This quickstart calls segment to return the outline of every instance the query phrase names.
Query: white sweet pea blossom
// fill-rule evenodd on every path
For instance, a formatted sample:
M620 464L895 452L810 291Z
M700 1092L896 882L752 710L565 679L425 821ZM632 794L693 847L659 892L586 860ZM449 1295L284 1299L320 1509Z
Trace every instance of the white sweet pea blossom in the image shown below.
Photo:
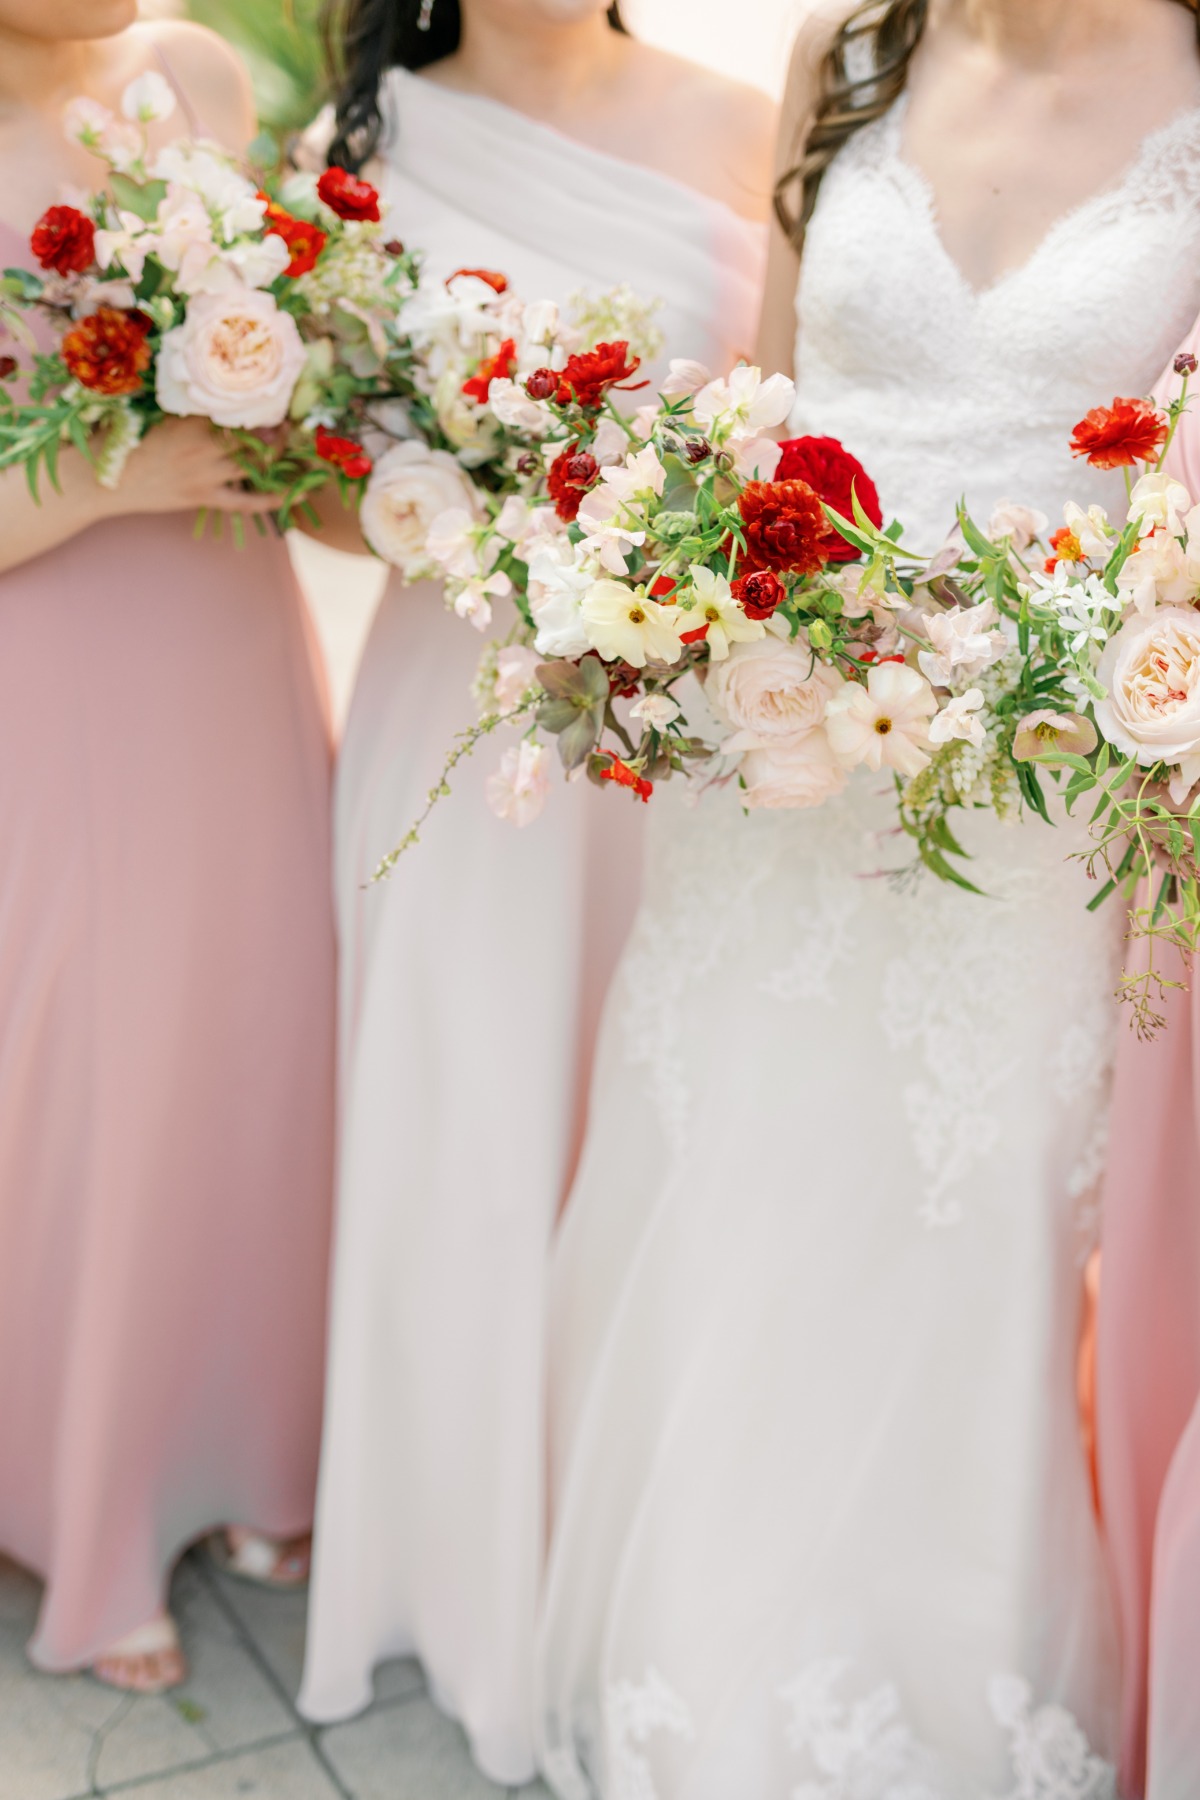
M464 507L451 507L437 515L430 526L426 541L428 554L450 577L470 581L481 573L477 535L478 523L476 517Z
M681 707L667 694L649 694L642 697L630 709L630 716L639 720L651 730L661 731L681 717Z
M641 450L626 457L622 466L613 466L601 469L600 486L594 491L598 502L603 499L609 504L609 517L614 516L620 506L628 506L637 500L652 497L661 497L665 486L666 470L652 445L648 445Z
M680 607L686 630L707 628L707 642L712 662L723 662L728 657L732 643L757 641L765 636L764 622L749 618L734 598L728 580L711 569L698 567L691 573L690 592L697 602L691 609ZM689 597L685 592L680 599Z
M735 434L724 444L725 452L731 459L734 472L743 480L773 481L783 454L781 444L770 438Z
M548 350L555 344L559 327L560 312L557 304L549 300L541 300L525 305L521 319L522 333L529 345Z
M115 118L109 107L86 97L79 97L69 102L64 109L62 119L64 134L69 141L90 149L98 147L106 130Z
M497 772L487 779L486 788L487 803L499 818L523 827L533 822L543 810L550 788L549 757L545 747L533 740L527 739L506 750Z
M1177 536L1184 528L1184 522L1193 509L1193 500L1186 487L1165 472L1146 473L1136 482L1130 494L1129 517L1138 521L1143 533L1163 529Z
M118 212L119 229L98 229L95 235L95 252L98 265L104 270L119 262L134 283L140 283L148 255L158 247L156 237L143 220L133 213Z
M600 420L590 447L590 452L598 464L603 468L624 462L629 452L629 438L624 426L615 419L605 417Z
M649 661L671 664L679 660L683 649L680 634L685 616L673 606L658 603L642 588L603 578L591 586L582 601L582 620L591 645L606 660L623 660L640 669Z
M775 373L764 381L760 368L741 364L727 377L711 381L695 396L692 415L710 436L721 440L733 433L756 436L782 424L791 413L795 400L795 386L789 378Z
M651 438L660 416L660 408L656 402L649 402L636 409L631 418L630 422L637 437L645 441Z
M531 399L522 384L508 377L493 377L489 387L487 404L500 423L509 429L531 436L544 436L551 428L555 418L545 403Z
M1134 552L1128 557L1117 578L1118 592L1142 614L1150 613L1157 605L1179 605L1193 600L1200 583L1200 535L1193 533L1185 544L1172 532L1160 528L1143 538Z
M527 597L537 630L534 647L543 657L579 657L592 646L584 626L581 609L584 596L594 584L594 574L576 563L572 545L565 543L536 553L529 564Z
M647 533L632 523L625 523L620 515L628 510L616 502L611 490L599 485L584 496L576 521L586 536L581 550L597 559L602 567L612 574L622 576L627 573L626 559L632 550L644 544Z
M155 70L148 70L128 85L121 96L121 109L126 119L145 125L170 119L176 109L176 96L170 84L162 74Z
M973 608L955 607L946 612L926 614L923 621L924 634L931 640L933 650L919 652L918 661L925 676L937 686L949 686L961 679L974 679L1006 653L1007 639L997 627L998 617L994 604L989 600Z
M496 672L494 684L495 703L500 712L506 713L518 708L530 691L537 688L536 670L542 659L532 647L518 644L501 647L496 656Z
M1115 533L1104 508L1094 503L1086 511L1073 502L1068 502L1064 508L1064 524L1075 537L1085 558L1103 562L1108 558Z
M492 599L508 598L512 592L512 582L505 573L497 571L489 575L472 578L456 588L452 600L452 607L457 616L468 621L479 631L487 629L493 618Z
M661 385L660 392L664 399L679 399L695 393L712 382L713 378L710 370L700 362L690 359L672 359L669 364L668 373Z
M986 732L982 720L977 716L984 705L984 695L979 688L971 688L965 694L950 699L932 719L929 726L929 738L933 744L942 744L954 740L965 740L977 747L982 747L986 740Z
M1005 498L998 503L987 526L987 534L991 539L1010 538L1013 551L1022 552L1048 530L1049 518L1041 511Z

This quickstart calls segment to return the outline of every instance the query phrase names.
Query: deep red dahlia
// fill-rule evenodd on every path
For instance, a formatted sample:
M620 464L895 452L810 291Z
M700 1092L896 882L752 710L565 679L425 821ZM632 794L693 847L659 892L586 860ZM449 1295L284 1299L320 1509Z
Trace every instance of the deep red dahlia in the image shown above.
M738 502L746 541L742 572L751 573L764 569L802 574L816 573L828 559L826 544L829 528L819 500L811 487L801 480L748 483Z
M559 518L569 523L576 520L584 494L594 486L599 476L599 465L589 452L570 449L562 453L549 468L547 476L547 488Z
M512 377L517 367L517 353L515 340L505 339L494 357L485 359L479 366L475 375L463 384L461 392L484 406L487 402L492 380Z
M627 383L640 366L640 358L630 356L628 342L619 341L611 344L599 344L592 350L569 357L560 376L559 399L563 403L572 396L580 406L589 409L599 408L608 390Z
M876 487L864 467L836 439L827 437L802 437L783 442L781 459L775 474L776 481L800 480L808 484L822 501L848 519L853 519L853 498L857 497L860 506L877 528L882 526L882 512ZM827 520L825 552L827 560L834 562L852 561L860 556L860 551L829 525Z
M95 225L88 216L72 206L56 205L49 208L37 222L31 235L31 248L41 267L52 270L61 275L85 272L95 261Z
M1075 427L1071 442L1073 455L1086 458L1091 466L1106 470L1156 461L1169 432L1168 420L1156 407L1141 399L1115 398L1111 406L1094 408Z
M360 443L353 439L333 433L319 426L314 435L314 447L318 456L340 470L350 479L363 479L371 472L373 461Z
M732 594L748 618L761 621L771 618L785 597L785 590L775 574L769 569L762 569L740 577L732 585Z
M324 171L318 182L318 196L338 217L350 221L378 222L381 218L379 193L376 188L340 167L332 166Z
M151 363L151 350L147 339L153 327L150 318L137 311L123 311L104 306L85 318L63 337L61 348L62 358L71 375L88 389L109 396L134 393L142 388L144 373Z

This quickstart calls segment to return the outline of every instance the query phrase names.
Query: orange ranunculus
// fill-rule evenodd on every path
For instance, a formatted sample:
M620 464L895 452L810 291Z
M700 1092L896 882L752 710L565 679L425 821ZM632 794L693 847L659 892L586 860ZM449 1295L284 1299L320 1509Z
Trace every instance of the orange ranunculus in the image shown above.
M61 347L62 358L71 375L89 390L108 396L131 394L141 390L144 374L151 364L151 351L148 339L153 324L144 313L101 306L96 312L85 317L64 336Z

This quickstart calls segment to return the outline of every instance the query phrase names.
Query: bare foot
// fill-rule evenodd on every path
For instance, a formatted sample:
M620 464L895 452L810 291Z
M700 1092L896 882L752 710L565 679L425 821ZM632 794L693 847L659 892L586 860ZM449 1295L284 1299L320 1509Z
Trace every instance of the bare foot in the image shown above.
M295 1588L303 1585L309 1578L311 1563L311 1533L283 1541L238 1527L231 1527L213 1544L217 1559L229 1573L256 1584L279 1588Z
M109 1686L126 1691L148 1695L159 1694L186 1681L188 1670L173 1619L166 1613L116 1642L94 1660L91 1671L96 1679Z

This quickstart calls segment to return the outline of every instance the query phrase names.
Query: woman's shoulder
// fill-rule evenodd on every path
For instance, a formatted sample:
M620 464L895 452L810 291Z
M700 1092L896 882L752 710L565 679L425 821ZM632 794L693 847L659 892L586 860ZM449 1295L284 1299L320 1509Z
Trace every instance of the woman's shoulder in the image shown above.
M638 91L644 90L665 129L661 141L674 144L678 166L665 170L747 216L765 213L778 117L776 103L761 89L651 45L640 43L630 46L639 66Z
M242 146L254 136L257 108L247 67L232 46L216 32L187 20L144 20L131 28L131 40L161 53L205 129L223 142Z

